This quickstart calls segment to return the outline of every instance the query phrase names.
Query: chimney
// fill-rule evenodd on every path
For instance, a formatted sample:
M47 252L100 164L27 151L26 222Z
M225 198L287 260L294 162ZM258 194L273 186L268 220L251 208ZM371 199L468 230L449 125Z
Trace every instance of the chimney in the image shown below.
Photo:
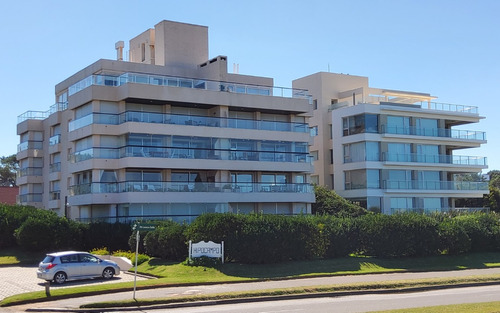
M124 41L119 41L115 43L115 48L117 51L117 60L119 61L123 61L123 55Z

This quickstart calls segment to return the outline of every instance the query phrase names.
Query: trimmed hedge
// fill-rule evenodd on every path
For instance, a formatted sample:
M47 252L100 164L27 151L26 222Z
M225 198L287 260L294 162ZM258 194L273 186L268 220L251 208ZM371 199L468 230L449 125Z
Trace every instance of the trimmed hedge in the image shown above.
M199 216L190 226L169 221L156 222L158 226L154 231L141 233L140 249L149 255L171 260L183 260L187 255L188 239L194 242L203 241L225 242L225 261L248 263L273 263L294 260L343 257L355 253L384 258L417 257L430 255L496 251L500 251L500 215L493 213L483 213L458 215L448 214L423 215L410 213L390 215L371 214L355 217L338 217L330 215L311 215L289 216L255 214L243 215L228 213L212 213ZM0 205L0 248L16 246L31 250L48 252L70 249L87 251L97 247L103 247L111 251L135 249L135 237L130 224L116 223L96 223L86 224L68 220L52 212L29 207Z

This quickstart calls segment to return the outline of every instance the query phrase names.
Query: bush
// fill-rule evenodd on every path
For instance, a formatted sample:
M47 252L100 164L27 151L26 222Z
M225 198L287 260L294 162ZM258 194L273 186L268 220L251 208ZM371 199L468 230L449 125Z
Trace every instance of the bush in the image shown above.
M13 247L17 245L16 237L15 232L22 224L30 216L36 215L38 209L31 207L26 206L14 205L0 204L0 249L4 248Z
M470 239L471 243L470 251L474 252L488 252L497 250L497 237L500 230L500 225L498 215L494 213L493 214L477 213L475 214L461 215L454 217L455 222L462 226Z
M125 257L129 259L135 267L135 260L136 256L135 252L118 250L120 251L115 251L111 254L114 256L121 257ZM138 254L137 259L137 265L139 265L150 260L151 259L148 255L144 254Z
M82 249L87 251L96 247L105 247L111 251L120 250L125 250L129 248L128 240L132 232L131 224L125 223L120 223L94 222L86 225L83 230L83 236L84 240Z
M357 219L351 218L339 218L331 216L325 216L321 218L322 231L326 247L325 256L328 258L343 257L355 252L359 251L360 241L359 229Z
M440 251L447 254L453 255L466 253L470 251L471 247L471 241L464 228L460 223L453 219L443 221L439 226L440 246Z
M154 231L150 231L145 235L143 243L145 251L148 255L158 257L169 260L184 260L188 255L188 247L184 233L186 229L186 225L182 224L183 225L170 221L166 221L159 223Z
M410 213L402 213L404 214L386 215L365 215L359 219L360 225L361 247L362 251L368 255L380 257L418 257L436 254L439 249L439 243L438 222L433 218L425 215Z
M336 192L325 187L316 185L314 188L316 201L312 205L312 214L323 214L334 215L340 217L352 217L361 216L369 213L367 210L360 206L349 201L344 198L339 196Z

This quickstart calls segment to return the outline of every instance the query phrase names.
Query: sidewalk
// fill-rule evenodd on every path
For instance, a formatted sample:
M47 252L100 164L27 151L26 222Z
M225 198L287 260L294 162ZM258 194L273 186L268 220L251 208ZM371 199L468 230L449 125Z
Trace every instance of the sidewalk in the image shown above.
M402 273L357 275L326 277L273 281L240 283L175 287L161 288L142 290L136 290L136 299L159 298L164 298L189 295L203 295L230 292L238 292L269 289L313 286L343 284L406 280L433 278L459 277L500 274L500 268L490 268L488 269L478 269L454 271ZM133 298L133 291L82 297L63 300L45 302L13 307L0 308L0 312L23 312L28 309L31 311L52 309L73 310L77 309L84 304L114 300L129 300Z

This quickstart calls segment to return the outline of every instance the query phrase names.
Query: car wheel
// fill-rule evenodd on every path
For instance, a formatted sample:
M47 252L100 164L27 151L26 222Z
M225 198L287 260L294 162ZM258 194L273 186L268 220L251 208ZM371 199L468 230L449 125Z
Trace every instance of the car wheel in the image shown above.
M115 272L113 268L109 267L105 268L102 274L102 277L105 279L110 279L114 276Z
M58 284L62 284L67 280L67 276L66 273L62 272L57 272L54 276L54 282Z

